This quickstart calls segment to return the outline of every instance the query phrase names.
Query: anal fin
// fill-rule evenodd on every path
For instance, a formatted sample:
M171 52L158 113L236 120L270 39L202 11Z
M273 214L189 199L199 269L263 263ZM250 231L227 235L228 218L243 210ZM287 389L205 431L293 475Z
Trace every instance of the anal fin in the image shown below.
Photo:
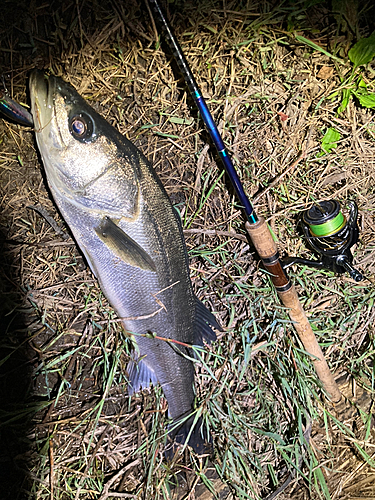
M155 386L158 384L158 381L155 373L150 366L147 365L146 357L139 359L131 359L127 366L128 378L129 382L128 389L128 394L131 395L138 392L142 389L148 388L151 384Z

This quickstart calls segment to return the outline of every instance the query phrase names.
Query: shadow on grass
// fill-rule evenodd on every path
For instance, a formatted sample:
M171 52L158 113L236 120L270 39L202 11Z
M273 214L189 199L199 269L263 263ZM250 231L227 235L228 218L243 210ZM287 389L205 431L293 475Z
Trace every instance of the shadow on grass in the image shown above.
M0 246L0 474L1 496L2 500L25 498L23 493L27 487L30 453L29 449L30 435L35 405L32 399L32 382L31 377L33 365L37 360L35 351L27 344L28 332L28 327L34 312L25 308L24 296L19 279L16 275L19 269L17 252L3 240L3 234Z

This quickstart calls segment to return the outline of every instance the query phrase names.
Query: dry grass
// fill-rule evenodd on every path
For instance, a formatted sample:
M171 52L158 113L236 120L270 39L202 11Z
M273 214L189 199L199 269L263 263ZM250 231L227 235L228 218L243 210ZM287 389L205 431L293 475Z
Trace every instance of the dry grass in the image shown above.
M346 111L337 117L340 94L331 99L348 67L296 40L296 33L312 39L342 60L357 32L368 36L370 12L344 11L345 16L334 15L322 5L288 4L272 8L266 3L216 2L170 4L171 21L193 71L235 161L247 193L256 200L257 212L266 216L279 241L280 250L291 255L310 255L296 232L296 216L311 200L355 198L359 206L361 235L355 254L356 265L367 277L361 284L346 276L295 267L292 273L308 315L329 361L353 403L352 411L331 408L321 396L314 372L285 314L246 240L242 215L185 87L164 46L160 46L145 6L128 1L126 8L113 2L74 2L54 8L38 2L21 12L19 4L6 3L0 55L8 87L15 99L25 103L26 73L36 66L64 77L104 116L139 147L153 163L182 218L191 259L191 274L195 289L227 329L205 355L197 374L198 391L217 451L209 467L188 452L175 463L167 465L162 455L166 405L159 390L129 398L126 394L125 366L129 347L114 314L72 240L57 233L33 207L42 205L68 235L48 193L31 131L1 121L0 126L0 172L2 257L1 276L2 318L0 398L2 479L4 498L52 499L171 498L178 495L171 484L177 481L187 498L213 498L201 484L209 485L210 476L218 497L256 498L272 492L292 470L296 475L283 498L370 498L374 496L374 439L372 426L373 376L374 271L373 234L375 152L373 112L351 102ZM328 127L335 127L342 135L336 150L320 157L322 137ZM371 87L373 68L364 69L363 78ZM311 419L314 423L309 446L305 435Z

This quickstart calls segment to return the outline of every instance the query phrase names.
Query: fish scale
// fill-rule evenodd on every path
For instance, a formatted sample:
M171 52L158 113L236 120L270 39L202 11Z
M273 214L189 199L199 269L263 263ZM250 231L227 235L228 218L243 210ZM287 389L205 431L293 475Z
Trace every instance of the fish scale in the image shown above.
M30 78L30 92L37 142L43 161L47 180L54 200L110 303L122 321L125 331L134 336L140 356L134 355L128 369L131 394L152 384L160 383L168 403L168 412L176 427L181 423L181 429L170 431L171 438L183 443L187 437L193 417L182 425L183 419L193 411L195 397L193 352L189 345L203 345L203 339L209 342L217 338L211 327L220 328L215 318L194 295L189 273L189 263L180 220L154 170L139 150L87 104L72 86L55 77L47 78L39 72L33 72ZM209 439L200 432L201 422L197 422L197 428L191 435L189 443L198 452L204 451L204 439Z

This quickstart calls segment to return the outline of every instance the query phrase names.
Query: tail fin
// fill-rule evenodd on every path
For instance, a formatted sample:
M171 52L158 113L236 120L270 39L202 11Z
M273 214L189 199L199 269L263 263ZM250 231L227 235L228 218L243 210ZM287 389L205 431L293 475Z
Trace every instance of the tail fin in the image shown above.
M164 453L167 459L172 459L179 447L186 444L191 447L199 455L207 454L211 455L213 452L212 439L207 428L204 424L201 416L198 416L195 412L189 416L183 417L169 425L169 428L167 444ZM178 424L182 421L181 425Z

